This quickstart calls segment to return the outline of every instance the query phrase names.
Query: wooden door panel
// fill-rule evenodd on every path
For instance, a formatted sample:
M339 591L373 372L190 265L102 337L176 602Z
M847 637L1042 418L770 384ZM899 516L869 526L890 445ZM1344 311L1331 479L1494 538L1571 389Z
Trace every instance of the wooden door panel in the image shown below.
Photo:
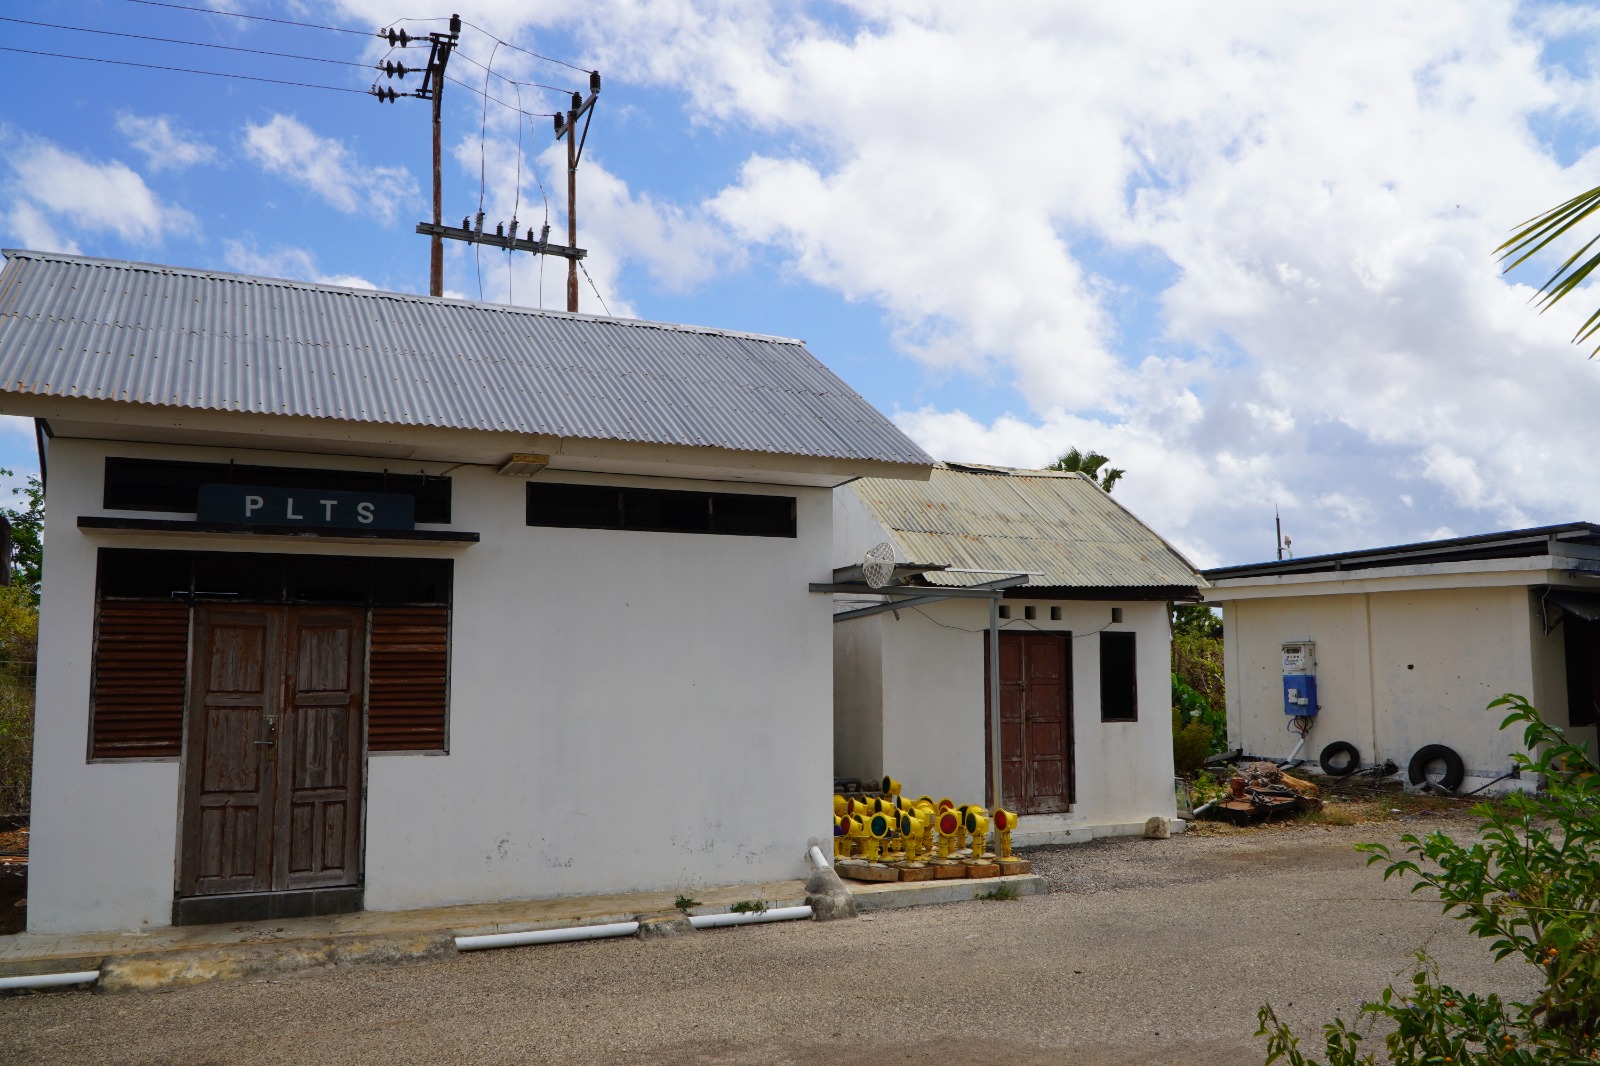
M290 648L285 700L293 726L286 732L280 755L276 879L289 889L356 884L359 878L359 811L362 760L361 739L366 612L358 608L291 608L288 640Z
M1000 718L1002 802L1022 814L1050 813L1068 810L1073 802L1070 679L1070 634L1005 632L1000 635Z
M267 891L272 885L271 819L274 796L272 726L280 712L279 687L273 683L281 656L282 614L278 608L196 608L184 747L185 781L179 892L188 895Z

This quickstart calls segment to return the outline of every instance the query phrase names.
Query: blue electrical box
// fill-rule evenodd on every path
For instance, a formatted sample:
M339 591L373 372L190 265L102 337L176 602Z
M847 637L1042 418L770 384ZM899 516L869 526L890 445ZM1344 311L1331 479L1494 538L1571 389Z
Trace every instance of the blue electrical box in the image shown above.
M1283 660L1283 707L1286 715L1305 717L1315 716L1318 712L1316 672L1313 641L1300 641L1282 644Z

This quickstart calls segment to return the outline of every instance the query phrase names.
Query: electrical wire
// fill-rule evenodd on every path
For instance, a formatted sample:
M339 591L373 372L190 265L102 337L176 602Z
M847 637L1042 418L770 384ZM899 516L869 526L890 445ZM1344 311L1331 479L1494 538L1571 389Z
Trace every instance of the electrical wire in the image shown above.
M218 44L138 34L43 22L0 16L0 21L47 28L196 47L203 47L265 56L364 68L370 68L370 64L351 61L307 56Z
M487 109L490 98L488 92L488 77L498 45L491 52L489 62L490 66L485 68L482 115L480 130L480 194L478 208L478 217L480 224L483 217L486 188L486 135ZM481 260L481 244L474 242L474 253L478 282L480 302L484 298L483 293ZM515 109L521 114L521 107ZM513 231L513 241L516 235Z
M538 59L556 64L586 73L594 73L587 68L537 53L530 50L502 40L489 31L480 26L463 20L463 25L469 26L500 44ZM147 2L147 0L140 0L140 2Z
M494 77L512 85L528 86L570 95L575 90L531 81L520 81L506 76L497 72L490 71ZM459 47L451 51L453 57L462 60L487 71L490 70L484 64L461 52Z
M93 57L1 46L0 51L133 67L173 72L179 72L300 87L367 95L371 95L371 90L317 84L232 73L203 70L97 57Z
M487 93L448 74L444 74L444 79L517 113L531 117L548 118L554 117L555 112L530 112L524 111L514 105L505 102Z
M586 278L605 312L607 317L613 317L610 311L582 260L580 259L575 261Z
M382 36L374 31L357 30L343 27L305 23L292 20L245 14L244 13L166 2L162 0L126 0L128 2L213 15L220 15L257 21L366 36Z
M523 145L521 121L519 117L517 121L518 140L517 147L516 178L514 188L514 202L511 225L511 239L516 241L518 214L520 207L521 175L523 151ZM507 253L507 267L508 289L507 302L514 304L514 279L513 256L509 247ZM521 103L520 86L517 89L519 108Z

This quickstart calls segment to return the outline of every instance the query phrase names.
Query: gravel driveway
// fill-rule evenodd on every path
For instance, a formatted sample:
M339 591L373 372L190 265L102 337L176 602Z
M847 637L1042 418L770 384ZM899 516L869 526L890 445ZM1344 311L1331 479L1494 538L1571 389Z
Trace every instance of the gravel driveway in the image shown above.
M1495 965L1463 926L1366 867L1350 844L1443 824L1468 833L1470 821L1431 817L1397 826L1296 827L1217 837L1183 836L1167 841L1117 840L1033 851L1036 867L1054 886L1050 895L882 912L853 921L779 924L696 933L679 939L625 940L487 952L410 965L315 971L271 981L220 983L165 992L112 995L73 992L0 999L0 1063L211 1064L346 1063L769 1063L859 1066L925 1061L940 1064L1230 1064L1262 1061L1254 1012L1267 999L1316 1043L1315 1026L1407 970L1413 950L1427 946L1448 980L1484 990L1526 993L1532 976L1521 962Z

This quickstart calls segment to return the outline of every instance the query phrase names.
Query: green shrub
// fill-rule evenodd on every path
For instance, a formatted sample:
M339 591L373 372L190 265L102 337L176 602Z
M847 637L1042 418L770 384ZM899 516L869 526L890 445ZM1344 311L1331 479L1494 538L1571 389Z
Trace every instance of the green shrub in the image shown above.
M28 813L29 809L34 708L34 680L38 617L31 588L20 584L0 587L0 814Z
M1445 912L1467 922L1496 961L1519 957L1539 974L1539 993L1526 1004L1465 991L1443 984L1423 952L1408 989L1387 988L1359 1011L1390 1030L1384 1038L1388 1061L1398 1066L1445 1063L1455 1066L1531 1066L1535 1064L1589 1062L1600 1057L1600 791L1600 768L1520 696L1506 695L1489 705L1512 707L1501 728L1522 723L1526 748L1539 754L1512 756L1524 773L1545 776L1545 788L1538 794L1518 792L1474 806L1482 839L1459 842L1442 832L1401 837L1405 858L1396 858L1384 844L1358 844L1372 863L1384 864L1384 877L1415 877L1413 890L1436 892ZM1268 1006L1261 1007L1258 1035L1267 1037L1267 1063L1309 1066L1321 1062L1300 1051L1297 1037ZM1376 1061L1373 1054L1358 1051L1363 1032L1337 1017L1322 1029L1329 1066L1355 1066Z
M1226 713L1215 708L1199 693L1175 673L1172 676L1172 717L1175 771L1190 776L1199 770L1205 758L1226 749Z

